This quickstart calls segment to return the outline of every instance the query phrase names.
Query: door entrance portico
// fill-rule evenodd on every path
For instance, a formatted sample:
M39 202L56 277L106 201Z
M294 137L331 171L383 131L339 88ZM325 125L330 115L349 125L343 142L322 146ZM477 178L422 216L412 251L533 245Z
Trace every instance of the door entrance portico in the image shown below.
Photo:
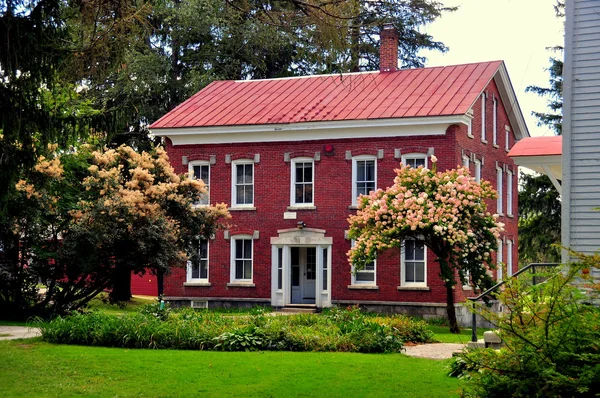
M278 237L271 237L272 253L272 291L271 304L275 307L281 307L291 304L313 304L318 307L331 307L331 259L332 237L325 237L325 230L306 228L294 228L290 229L278 230Z

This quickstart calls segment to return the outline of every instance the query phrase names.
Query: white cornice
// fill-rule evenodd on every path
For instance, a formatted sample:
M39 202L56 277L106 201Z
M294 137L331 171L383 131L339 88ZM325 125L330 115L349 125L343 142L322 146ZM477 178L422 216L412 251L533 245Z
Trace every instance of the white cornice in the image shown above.
M497 73L494 78L504 105L507 111L509 119L513 127L514 132L517 139L525 138L530 136L528 129L511 82L504 62L502 62Z
M174 145L231 143L260 142L295 141L333 139L431 135L443 135L451 124L468 124L470 118L464 114L457 116L426 117L327 122L311 122L284 124L275 124L179 128L152 129L152 133L157 136L170 138Z

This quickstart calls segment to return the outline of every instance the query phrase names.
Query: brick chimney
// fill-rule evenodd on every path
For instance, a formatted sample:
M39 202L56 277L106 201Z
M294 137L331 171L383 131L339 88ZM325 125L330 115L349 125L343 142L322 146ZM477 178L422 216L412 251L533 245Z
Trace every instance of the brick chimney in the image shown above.
M398 43L399 37L396 28L391 24L385 24L381 30L380 39L381 40L380 47L380 72L393 72L398 70Z

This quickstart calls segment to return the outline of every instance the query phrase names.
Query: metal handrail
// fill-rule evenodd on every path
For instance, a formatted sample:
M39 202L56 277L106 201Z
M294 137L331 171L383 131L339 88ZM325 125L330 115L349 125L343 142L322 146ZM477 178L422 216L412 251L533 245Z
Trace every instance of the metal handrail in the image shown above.
M511 276L514 278L527 271L533 268L533 273L535 274L535 267L554 267L559 265L559 263L532 263L519 270ZM467 300L474 302L479 300L493 292L503 285L507 281L500 281L500 282L483 292L477 296L473 297L468 297ZM477 333L476 318L476 314L474 311L472 314L472 331L471 342L477 342ZM534 275L533 282L534 285L537 284L535 275Z

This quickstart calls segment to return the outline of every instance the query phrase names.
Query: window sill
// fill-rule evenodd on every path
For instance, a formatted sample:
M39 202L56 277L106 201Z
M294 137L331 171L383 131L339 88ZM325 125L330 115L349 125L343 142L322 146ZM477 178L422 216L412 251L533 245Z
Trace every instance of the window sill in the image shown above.
M488 144L488 141L486 139L482 139L481 142L484 144Z
M463 291L471 291L473 290L472 286L468 285L463 285L462 288Z
M254 288L255 286L255 284L251 282L230 282L232 283L227 283L226 287L237 287L250 288Z
M210 206L210 204L200 204L194 203L192 206L195 208L206 208Z
M503 217L506 215L503 213L497 213L499 217Z
M499 145L497 144L493 144L494 149L495 148L499 148Z
M351 290L379 290L379 288L377 285L359 284L351 284L353 285L348 285L347 288Z
M474 139L474 135L470 134L467 134L467 137L471 139Z
M287 207L287 210L290 211L309 210L316 210L316 206L312 205L303 206L301 205L292 205Z
M256 209L256 207L250 206L245 207L241 206L233 206L228 208L229 211L255 211Z
M212 286L212 284L208 282L184 282L183 285L187 287L208 287Z
M429 291L430 289L429 287L425 286L399 286L398 285L397 290L402 291Z
M358 210L359 206L358 208L358 205L352 205L348 206L348 209L351 210Z
M510 218L514 218L514 215L512 214L506 214L506 216Z

